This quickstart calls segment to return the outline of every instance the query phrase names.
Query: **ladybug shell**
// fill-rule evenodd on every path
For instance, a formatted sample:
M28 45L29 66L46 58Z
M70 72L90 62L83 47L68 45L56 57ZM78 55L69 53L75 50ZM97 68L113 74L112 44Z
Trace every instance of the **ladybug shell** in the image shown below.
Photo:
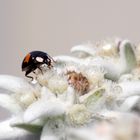
M46 53L41 51L33 51L29 53L25 56L25 57L22 63L22 71L31 71L32 72L33 71L41 65L43 64L47 64L48 66L51 65L51 60L50 56ZM43 61L41 62L37 61L36 57L37 59L37 57L40 58L42 58Z

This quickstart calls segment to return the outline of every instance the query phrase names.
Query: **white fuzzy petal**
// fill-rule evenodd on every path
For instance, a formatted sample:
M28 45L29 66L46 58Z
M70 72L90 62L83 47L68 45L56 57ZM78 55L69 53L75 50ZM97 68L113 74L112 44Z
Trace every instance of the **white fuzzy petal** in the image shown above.
M32 86L25 80L21 78L13 76L7 75L0 75L0 88L8 90L15 93L30 93L34 90Z
M64 121L58 118L56 119L53 120L53 119L48 120L48 121L45 125L42 132L41 136L41 140L60 140L64 139L65 134L65 130Z
M54 59L55 60L58 62L65 63L74 63L78 64L82 62L81 60L75 57L69 56L57 56L53 57Z
M36 102L29 106L27 110L25 111L24 118L25 122L29 122L37 119L40 117L46 117L44 118L55 116L59 116L63 114L64 114L65 111L67 107L67 105L59 100L42 100L44 99L40 100Z
M135 53L134 46L130 41L126 40L122 41L120 44L120 48L119 46L120 50L120 61L121 65L124 69L123 68L123 72L129 72L135 67L137 62L136 63L136 58Z
M129 41L125 40L121 43L120 50L120 57L117 61L117 58L116 60L111 58L109 59L102 59L97 57L96 59L91 59L90 61L90 58L88 64L94 66L96 66L104 68L106 72L105 77L106 75L106 78L114 80L118 80L121 74L129 72L136 66L136 59L134 49L134 47Z
M31 133L29 133L25 131L20 129L14 128L11 127L10 124L12 120L13 119L10 119L5 121L0 123L0 140L9 140L7 139L11 140L20 139L25 136L29 135Z
M105 89L101 89L103 88L95 90L94 90L88 93L88 95L84 94L86 95L80 97L80 101L84 103L87 108L92 112L96 112L94 111L98 112L104 109L105 105L105 99L104 95L105 93Z
M80 53L84 53L89 55L94 56L96 52L94 47L94 50L91 46L91 44L87 45L89 44L86 45L79 45L72 47L71 52L74 53L78 53L76 52Z
M136 104L140 98L139 96L133 96L135 97L130 97L126 99L120 107L120 110L123 111L130 111L135 104L136 106Z
M92 66L94 66L102 68L105 70L106 74L105 73L106 78L114 80L117 80L119 77L122 71L122 67L118 64L120 63L114 61L110 59L111 60L107 59L95 58L97 59L93 59L89 60L88 64Z
M55 99L56 98L54 93L51 92L48 88L44 86L44 87L41 88L41 98L43 98L47 100L50 99Z
M33 121L32 123L26 123L23 121L23 117L21 114L19 115L15 117L14 116L10 123L10 126L13 128L17 128L25 130L32 133L33 134L39 134L42 130L43 124L44 126L44 121L40 120Z
M10 111L10 112L15 114L21 112L22 111L22 107L18 104L14 98L6 94L0 94L0 107L1 105L4 109L5 108Z
M58 137L53 135L49 136L51 135L45 135L45 133L43 133L41 137L41 140L58 140Z
M124 98L137 95L140 96L140 81L125 81L127 82L123 82L119 84L122 89L122 93L123 92L120 96L122 98Z
M70 104L73 104L74 103L76 99L74 98L76 98L75 93L73 88L69 86L65 94L66 96L65 101Z

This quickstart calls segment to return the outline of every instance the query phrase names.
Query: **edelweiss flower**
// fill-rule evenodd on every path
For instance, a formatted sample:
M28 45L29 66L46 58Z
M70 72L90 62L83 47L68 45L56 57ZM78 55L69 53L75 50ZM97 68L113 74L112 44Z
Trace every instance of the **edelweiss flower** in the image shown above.
M140 131L140 124L139 126L140 118L135 114L132 111L139 101L140 97L140 82L135 71L137 67L137 58L134 45L130 41L124 40L116 40L114 41L98 43L98 47L93 45L82 45L74 47L71 51L74 56L58 56L54 57L55 63L53 69L47 69L46 66L42 66L42 74L40 71L36 71L36 81L29 82L24 79L7 75L0 75L0 88L3 89L4 93L0 94L0 106L10 111L12 117L5 121L0 123L0 139L13 139L20 138L24 136L33 136L38 136L37 139L44 140L80 140L78 139L87 140L115 140L124 138L125 140L134 139L140 139L138 128ZM126 124L130 124L128 129L125 126ZM132 133L127 136L127 131ZM137 134L135 137L132 135Z

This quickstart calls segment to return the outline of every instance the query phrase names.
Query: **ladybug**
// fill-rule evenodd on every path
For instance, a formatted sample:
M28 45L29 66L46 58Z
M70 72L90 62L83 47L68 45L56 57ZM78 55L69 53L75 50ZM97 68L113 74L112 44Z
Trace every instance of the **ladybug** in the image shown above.
M23 60L22 65L22 71L25 71L25 76L32 79L33 81L33 77L28 75L29 74L32 72L35 73L34 71L38 68L42 73L41 65L45 64L49 67L48 68L54 67L52 65L53 60L54 61L47 53L40 51L33 51L29 53L28 53Z

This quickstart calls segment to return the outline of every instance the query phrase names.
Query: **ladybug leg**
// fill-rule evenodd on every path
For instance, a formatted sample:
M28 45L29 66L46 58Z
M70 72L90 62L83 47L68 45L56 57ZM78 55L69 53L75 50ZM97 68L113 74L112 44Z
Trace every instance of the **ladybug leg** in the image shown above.
M39 66L38 68L41 72L42 76L43 74L43 72L41 68Z
M32 82L34 78L33 77L28 75L31 71L26 71L25 75L26 77L31 79Z
M50 69L54 66L51 64L47 67Z

